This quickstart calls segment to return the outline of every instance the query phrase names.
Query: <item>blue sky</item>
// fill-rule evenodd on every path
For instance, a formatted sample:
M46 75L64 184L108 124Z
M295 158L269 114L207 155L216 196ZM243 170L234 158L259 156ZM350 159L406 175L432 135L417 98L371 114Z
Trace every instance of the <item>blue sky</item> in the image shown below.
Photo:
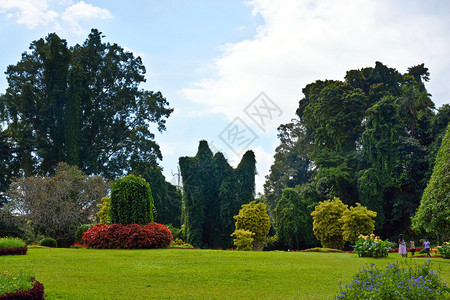
M222 151L233 165L237 165L244 150L251 149L255 150L258 166L257 191L262 192L262 185L270 167L275 148L278 144L276 127L290 121L302 96L301 90L305 85L318 79L343 79L346 70L372 66L379 61L404 73L409 66L424 63L430 69L431 79L427 86L437 106L450 102L448 83L450 76L450 34L450 2L435 0L427 1L351 0L343 1L321 0L313 1L295 0L211 1L142 1L0 0L0 69L3 73L8 65L17 63L32 41L54 32L67 40L69 45L84 42L91 28L97 28L107 37L103 40L118 44L142 58L147 70L147 81L141 88L162 92L175 110L167 122L167 130L155 138L161 147L164 158L161 164L168 180L174 180L171 172L176 172L178 157L195 154L199 140L204 139L210 142L214 151ZM0 94L6 89L6 76L0 76Z

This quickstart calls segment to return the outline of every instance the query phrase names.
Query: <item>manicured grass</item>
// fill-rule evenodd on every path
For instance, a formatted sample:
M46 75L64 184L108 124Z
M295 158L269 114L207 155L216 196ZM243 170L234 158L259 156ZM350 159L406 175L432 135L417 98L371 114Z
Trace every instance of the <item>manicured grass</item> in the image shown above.
M71 249L31 248L26 256L0 256L0 264L2 271L17 272L21 270L35 274L37 280L43 283L48 299L332 299L339 289L339 282L348 283L361 266L370 262L381 266L402 259L398 254L389 254L388 258L379 259L369 258L358 258L356 254L342 253L263 252L252 252L186 249L119 250ZM450 260L433 257L434 271L440 268L442 278L445 282L450 283ZM421 264L427 260L420 258L408 260Z

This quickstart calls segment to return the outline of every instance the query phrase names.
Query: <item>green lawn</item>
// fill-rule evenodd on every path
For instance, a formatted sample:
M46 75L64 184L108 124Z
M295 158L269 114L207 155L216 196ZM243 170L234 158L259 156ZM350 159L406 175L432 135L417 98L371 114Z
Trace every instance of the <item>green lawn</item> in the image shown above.
M0 256L1 271L5 270L15 272L22 270L33 272L38 280L44 284L48 299L332 299L338 290L339 282L348 282L361 266L370 262L380 265L403 259L397 254L390 254L389 258L380 259L358 258L356 254L339 253L262 252L174 249L142 250L107 250L35 248L29 250L27 255L7 256ZM440 269L443 280L450 283L450 261L439 258L433 258L435 271ZM423 263L426 258L408 259L408 261Z

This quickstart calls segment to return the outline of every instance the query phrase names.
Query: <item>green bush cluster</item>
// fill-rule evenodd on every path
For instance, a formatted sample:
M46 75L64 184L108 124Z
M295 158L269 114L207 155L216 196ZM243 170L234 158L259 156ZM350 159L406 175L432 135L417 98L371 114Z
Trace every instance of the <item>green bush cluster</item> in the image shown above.
M40 246L51 247L57 247L57 241L55 239L47 237L47 238L42 239L40 243L42 245Z
M5 248L11 249L16 248L21 248L26 246L26 243L22 240L18 238L11 238L5 237L7 238L0 238L0 249Z
M81 224L77 229L75 233L75 242L82 243L83 243L83 236L84 232L85 232L93 225L89 224Z
M423 264L409 265L404 266L404 264L392 263L387 266L382 270L373 264L362 268L354 277L350 284L340 286L340 291L334 299L379 299L384 300L417 299L448 299L449 296L448 289L438 274L431 270L431 262L428 261Z
M133 224L137 224L144 225L153 222L153 215L154 205L150 185L143 178L133 175L128 175L128 176L118 179L111 185L111 197L110 210L111 222L124 225Z
M374 229L374 219L376 216L376 212L371 211L357 203L355 207L348 208L339 198L334 197L334 200L327 200L319 203L311 214L313 218L313 228L314 234L321 243L324 248L343 249L345 241L355 242L360 234L364 234L368 235L372 233Z
M18 274L14 274L7 271L3 271L3 273L0 273L0 300L2 297L2 295L9 293L14 293L18 291L25 291L29 290L33 287L34 281L34 276L28 273L22 272L22 271ZM10 297L9 299L32 299L30 298L24 298L16 297L18 298Z

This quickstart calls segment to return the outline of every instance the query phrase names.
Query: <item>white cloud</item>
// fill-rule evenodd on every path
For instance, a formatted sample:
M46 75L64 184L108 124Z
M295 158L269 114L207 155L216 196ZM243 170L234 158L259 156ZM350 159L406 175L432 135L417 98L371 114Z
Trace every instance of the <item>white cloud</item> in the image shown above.
M95 6L88 4L83 1L77 3L66 8L62 14L61 19L65 26L68 26L71 32L81 35L86 33L80 23L85 21L103 19L111 19L112 17L111 13L106 9Z
M282 122L288 122L293 116L299 100L303 97L301 90L305 85L319 79L343 79L347 70L371 66L375 66L375 61L380 61L405 73L408 67L425 62L431 73L431 81L428 86L438 105L449 102L450 95L444 81L449 77L450 63L448 56L450 49L448 30L450 26L450 10L448 6L437 1L375 1L363 0L335 1L330 0L312 1L287 0L283 1L269 0L255 0L249 3L253 8L253 13L261 15L264 22L253 39L223 46L223 55L214 61L210 77L206 77L182 90L183 95L189 99L205 106L210 112L223 113L231 120L241 115L245 107L263 90L284 112L281 120L272 124L271 130Z
M7 14L8 19L14 19L18 24L25 25L27 28L32 29L40 25L47 25L54 22L59 16L59 15L56 11L48 9L48 1L44 0L39 1L29 0L14 1L8 0L0 0L0 14Z
M86 34L87 30L81 25L88 21L92 21L103 20L112 18L111 13L106 9L91 5L82 1L73 4L72 1L58 0L22 0L18 1L4 0L0 0L0 14L6 14L7 18L21 25L25 25L28 29L33 29L39 26L45 26L50 30L55 30L82 35Z

